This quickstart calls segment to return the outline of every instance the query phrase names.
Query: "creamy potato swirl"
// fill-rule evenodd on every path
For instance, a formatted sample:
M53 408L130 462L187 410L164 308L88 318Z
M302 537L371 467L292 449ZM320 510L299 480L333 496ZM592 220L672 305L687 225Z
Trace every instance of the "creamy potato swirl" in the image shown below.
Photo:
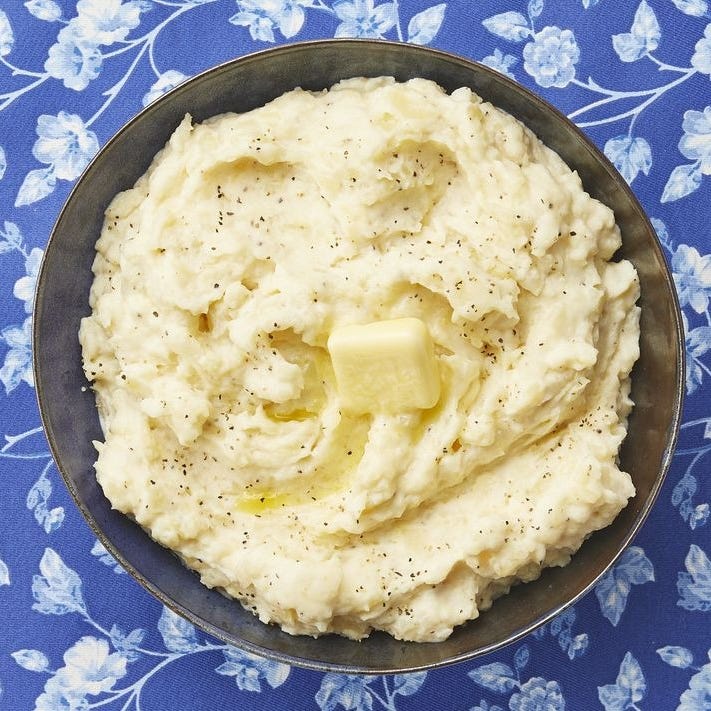
M638 355L638 281L631 263L611 260L621 242L612 212L585 193L578 177L522 124L463 88L449 95L429 81L346 80L325 93L295 91L244 115L226 114L196 125L187 116L143 178L111 203L97 248L90 314L81 324L84 369L96 393L106 441L98 443L97 477L113 506L135 518L157 542L176 550L207 586L219 588L259 616L293 634L337 633L360 639L376 628L406 640L441 641L458 625L475 618L516 581L536 578L544 566L564 564L591 532L609 524L634 493L632 482L616 463L630 408L629 373ZM443 391L435 408L350 416L341 405L326 344L330 333L340 326L404 317L421 318L433 338Z

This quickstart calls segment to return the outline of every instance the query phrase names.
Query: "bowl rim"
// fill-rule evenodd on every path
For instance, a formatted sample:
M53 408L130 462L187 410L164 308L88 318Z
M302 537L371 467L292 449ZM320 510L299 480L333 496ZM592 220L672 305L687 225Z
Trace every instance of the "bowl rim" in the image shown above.
M166 102L210 75L231 70L234 66L260 61L263 57L339 45L387 45L399 47L404 51L434 56L486 74L495 82L518 94L568 127L600 166L604 168L617 188L622 190L649 235L663 265L663 281L670 296L674 323L674 340L678 355L675 373L675 396L666 436L666 445L656 478L640 511L615 553L593 579L573 596L499 641L434 662L400 667L364 667L298 656L264 647L244 639L237 640L212 623L178 603L134 567L114 545L83 501L58 455L58 447L39 385L34 389L42 426L55 464L74 502L97 539L133 578L162 604L206 633L245 652L293 666L319 672L372 675L428 671L475 659L513 644L549 622L588 594L624 553L645 523L657 499L671 465L678 439L683 413L686 361L685 340L678 294L658 235L635 193L610 161L587 134L554 105L527 87L477 60L450 51L399 41L364 38L326 38L285 43L240 55L202 70L143 107L121 125L99 149L78 177L64 201L51 230L45 247L35 286L34 314L44 303L42 290L48 257L65 214L90 172L112 145L153 110L157 104ZM37 343L42 339L38 319L32 318L32 361L35 383L40 384Z

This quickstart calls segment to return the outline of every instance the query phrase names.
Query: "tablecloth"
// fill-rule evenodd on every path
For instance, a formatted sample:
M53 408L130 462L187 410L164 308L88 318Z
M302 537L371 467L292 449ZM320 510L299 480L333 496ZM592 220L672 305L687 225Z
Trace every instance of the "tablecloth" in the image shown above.
M709 528L711 430L711 4L706 0L448 0L135 0L1 0L0 9L0 275L0 707L12 711L60 711L101 708L111 711L188 711L242 709L533 711L711 709L711 543ZM375 37L430 45L484 62L527 86L559 107L598 144L627 180L649 214L666 250L683 310L687 352L686 405L678 450L661 494L643 530L615 566L584 599L543 628L495 654L425 673L382 677L343 676L300 669L242 654L195 629L144 591L97 542L66 491L43 437L33 387L30 333L34 286L43 250L54 221L73 184L92 156L130 116L184 79L215 64L277 43L337 36Z

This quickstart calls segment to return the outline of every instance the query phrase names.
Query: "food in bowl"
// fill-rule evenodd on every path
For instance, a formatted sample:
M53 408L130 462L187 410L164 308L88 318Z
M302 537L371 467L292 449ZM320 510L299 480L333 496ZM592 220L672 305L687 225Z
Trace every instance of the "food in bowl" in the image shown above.
M609 524L634 494L634 485L616 462L630 410L630 372L638 354L638 278L629 261L612 261L621 239L611 211L584 191L578 176L519 122L463 87L448 95L430 80L348 79L321 93L295 90L250 113L220 115L196 126L187 116L143 178L112 201L97 246L90 314L80 328L85 373L95 389L105 440L97 443L96 475L112 506L134 518L158 542L176 551L207 586L219 589L291 634L318 635L333 632L358 640L379 629L403 640L440 641L518 582L535 579L545 566L564 565L590 533Z

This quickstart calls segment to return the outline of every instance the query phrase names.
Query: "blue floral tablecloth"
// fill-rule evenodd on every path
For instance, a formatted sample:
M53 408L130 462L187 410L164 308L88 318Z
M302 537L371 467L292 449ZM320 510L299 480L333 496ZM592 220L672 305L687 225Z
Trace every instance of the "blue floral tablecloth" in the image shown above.
M711 6L710 0L455 0L438 4L427 0L0 0L0 475L0 709L62 711L102 708L108 711L188 711L238 709L537 711L711 710L711 542L709 518L711 449ZM130 116L187 77L227 59L283 42L337 36L367 36L427 44L482 61L528 86L565 111L602 148L640 197L667 251L683 309L688 361L686 408L678 451L658 502L636 542L585 599L530 637L489 657L431 672L391 677L349 677L305 671L242 654L201 633L164 608L129 577L94 538L65 489L43 438L33 387L30 333L34 286L44 246L64 199L90 158Z

